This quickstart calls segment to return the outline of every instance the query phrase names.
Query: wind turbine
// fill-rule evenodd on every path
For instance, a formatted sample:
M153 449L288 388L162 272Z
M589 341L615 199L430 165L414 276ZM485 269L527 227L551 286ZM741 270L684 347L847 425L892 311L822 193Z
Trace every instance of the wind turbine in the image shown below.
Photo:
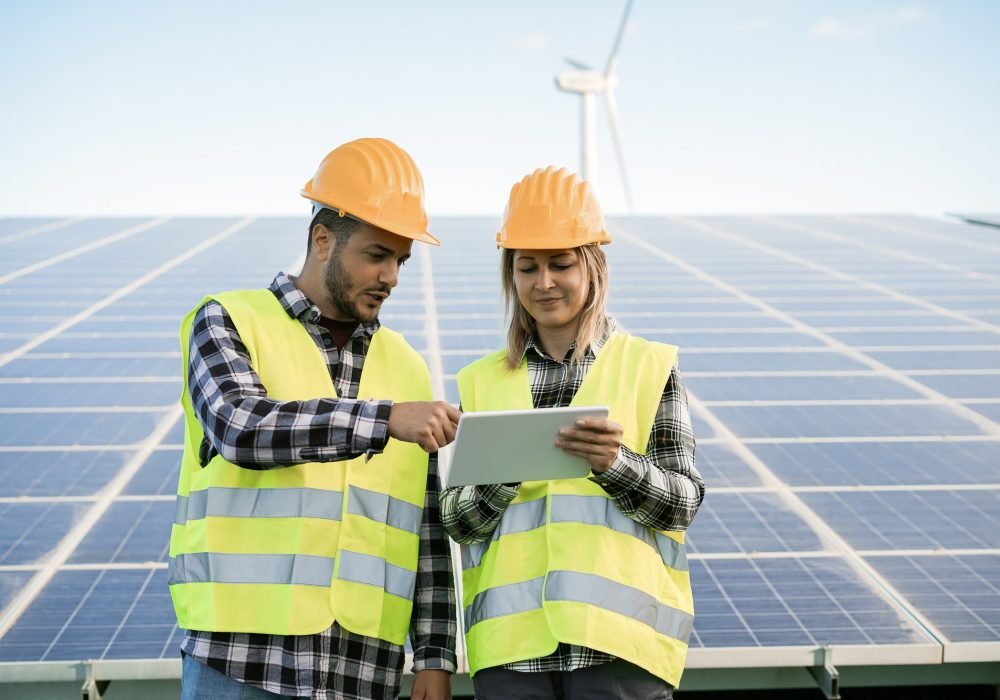
M627 0L621 22L605 68L603 72L570 58L563 59L577 70L562 73L556 77L556 87L565 92L576 93L581 96L582 135L581 144L581 168L583 178L597 188L597 135L596 130L597 94L604 93L613 140L627 205L629 213L633 211L632 197L626 169L619 127L617 105L613 91L618 83L615 68L626 25L634 0Z

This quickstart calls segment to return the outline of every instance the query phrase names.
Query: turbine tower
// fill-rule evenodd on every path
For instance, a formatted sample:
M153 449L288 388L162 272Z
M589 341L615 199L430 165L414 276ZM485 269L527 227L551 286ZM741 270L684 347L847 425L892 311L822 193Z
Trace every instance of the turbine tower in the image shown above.
M619 127L618 113L614 90L618 83L615 68L626 25L634 0L627 0L623 15L607 63L603 72L570 58L564 60L577 70L562 73L556 77L556 85L561 91L580 94L581 101L581 175L597 190L598 184L596 120L597 116L597 94L604 93L614 145L628 210L633 211L632 197L626 169Z

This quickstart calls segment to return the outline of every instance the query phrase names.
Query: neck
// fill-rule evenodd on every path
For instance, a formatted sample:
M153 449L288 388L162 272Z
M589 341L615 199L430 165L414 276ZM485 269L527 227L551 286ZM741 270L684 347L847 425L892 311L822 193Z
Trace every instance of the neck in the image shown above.
M294 283L297 289L307 296L311 302L317 306L323 316L332 319L346 321L351 319L344 317L330 301L323 278L322 270L318 266L311 264L308 259L300 275L294 279Z
M563 361L570 347L576 339L579 328L579 321L559 328L546 328L536 326L536 332L539 343L548 355L558 362Z

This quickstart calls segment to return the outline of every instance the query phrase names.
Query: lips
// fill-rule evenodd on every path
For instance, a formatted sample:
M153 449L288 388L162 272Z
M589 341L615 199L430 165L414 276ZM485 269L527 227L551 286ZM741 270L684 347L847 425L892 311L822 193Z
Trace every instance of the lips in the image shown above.
M536 304L545 305L550 305L554 304L560 300L560 298L543 298L541 299L536 299L535 302Z
M381 304L388 298L389 294L387 293L375 291L369 291L365 293L376 303Z

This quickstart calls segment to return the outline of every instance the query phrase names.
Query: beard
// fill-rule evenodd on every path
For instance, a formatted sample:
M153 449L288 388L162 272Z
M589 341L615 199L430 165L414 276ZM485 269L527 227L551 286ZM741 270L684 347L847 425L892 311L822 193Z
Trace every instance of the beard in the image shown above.
M363 323L371 323L377 319L380 306L373 309L363 306L357 301L352 300L352 296L360 291L356 286L352 277L342 262L341 256L338 250L334 249L327 267L325 278L325 284L331 302L343 317ZM387 294L391 293L391 288L387 285L376 284L371 289L363 291L381 292Z

